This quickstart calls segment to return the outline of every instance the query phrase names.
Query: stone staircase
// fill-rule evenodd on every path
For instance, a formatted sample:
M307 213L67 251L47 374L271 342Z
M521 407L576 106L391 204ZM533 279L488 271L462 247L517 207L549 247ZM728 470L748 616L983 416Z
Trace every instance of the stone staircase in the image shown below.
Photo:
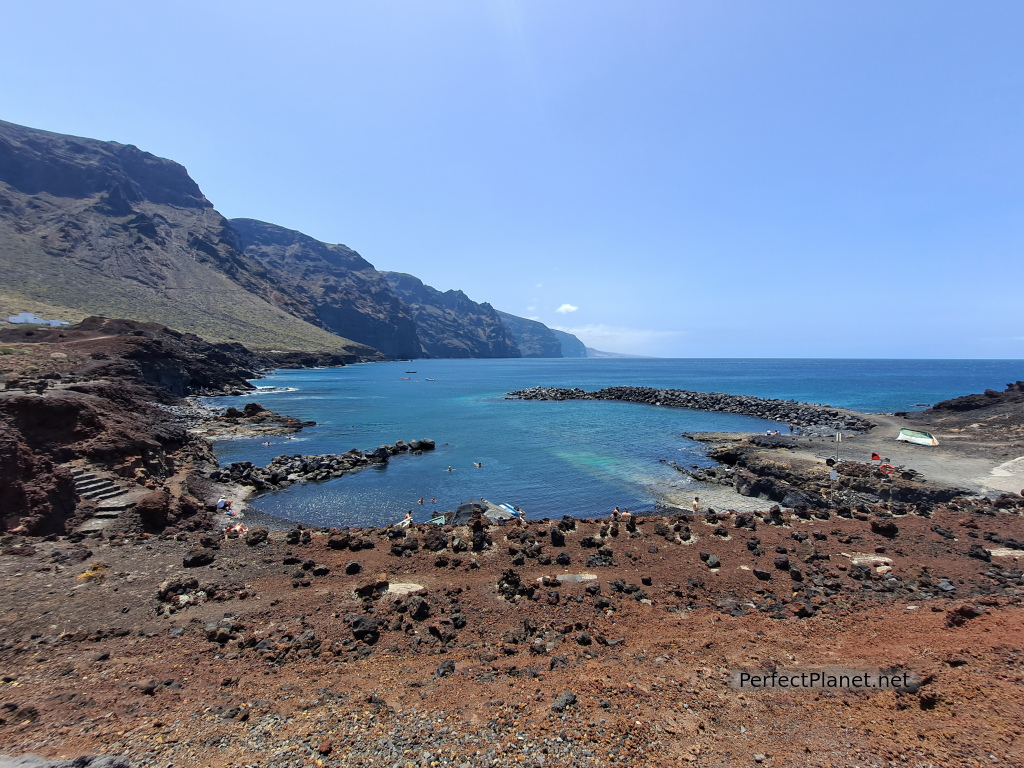
M79 467L70 467L77 492L80 498L96 502L97 508L94 516L77 529L83 531L101 531L108 527L111 521L115 520L126 510L134 506L139 496L146 493L134 485L131 490L126 489L110 479L87 469Z
M94 472L79 468L72 470L77 493L82 498L97 501L97 502L123 494L124 490L108 478L101 478Z

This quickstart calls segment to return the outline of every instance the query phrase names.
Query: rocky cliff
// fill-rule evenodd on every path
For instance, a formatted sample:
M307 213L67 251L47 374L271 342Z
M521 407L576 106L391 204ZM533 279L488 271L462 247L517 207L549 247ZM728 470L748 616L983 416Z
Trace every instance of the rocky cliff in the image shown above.
M0 266L4 275L0 289L0 308L5 315L25 311L44 311L70 321L94 314L154 321L222 341L239 341L256 347L305 350L330 350L373 356L374 350L348 341L298 318L309 313L309 300L275 281L260 262L243 254L235 229L213 207L182 166L129 145L61 135L0 121Z
M586 346L578 338L571 334L563 331L552 329L552 332L561 344L562 356L568 358L583 358L588 357L588 352Z
M498 310L498 315L506 327L513 340L519 348L523 357L532 358L557 358L564 357L561 341L557 337L554 331L542 323L513 315Z
M266 361L238 344L216 344L151 323L91 317L81 324L60 328L36 329L13 327L0 330L0 345L8 352L0 360L0 529L19 529L38 535L67 532L95 511L76 491L71 468L88 469L111 479L138 502L147 491L162 494L157 515L135 522L151 529L201 527L209 522L202 505L191 490L195 482L194 468L215 463L208 443L196 437L174 407L183 395L251 390L247 381Z
M419 357L423 354L411 314L395 294L385 277L355 251L343 245L327 244L299 232L252 219L232 219L231 224L237 232L243 252L263 266L268 277L277 288L285 287L302 302L294 311L299 317L334 333L372 347L393 358Z
M438 358L519 358L522 354L497 313L489 303L475 303L461 291L453 290L442 292L425 284L414 276L402 273L383 272L394 291L410 310L416 324L417 333L426 355Z

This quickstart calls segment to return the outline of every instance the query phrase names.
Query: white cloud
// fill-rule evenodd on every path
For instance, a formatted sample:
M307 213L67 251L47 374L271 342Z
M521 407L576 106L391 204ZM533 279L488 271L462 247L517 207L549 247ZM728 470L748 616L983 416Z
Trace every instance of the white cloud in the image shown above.
M538 289L543 288L543 283L537 283L534 287Z
M537 307L532 305L526 308L527 311L532 313L537 311Z
M556 309L555 312L562 314L567 314L578 311L579 307L566 303Z

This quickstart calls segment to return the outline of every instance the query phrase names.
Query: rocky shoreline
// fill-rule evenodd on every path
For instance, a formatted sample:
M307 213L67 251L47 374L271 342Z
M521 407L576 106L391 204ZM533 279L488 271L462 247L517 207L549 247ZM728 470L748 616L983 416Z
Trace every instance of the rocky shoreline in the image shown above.
M882 472L877 462L847 461L820 461L811 463L788 460L785 454L796 446L795 439L787 436L726 436L716 432L712 435L690 434L685 436L708 444L707 457L717 463L711 467L687 467L668 462L678 471L697 481L731 488L740 496L760 499L789 508L835 510L849 517L852 509L881 504L896 510L908 509L925 511L958 498L972 495L967 489L930 482L912 469L889 473Z
M259 467L248 461L236 462L210 472L208 476L211 481L219 483L229 483L239 486L249 486L259 493L280 489L296 483L324 482L370 466L386 464L391 457L404 453L418 455L435 449L435 441L428 439L406 441L401 440L366 451L352 449L342 454L306 455L280 455L264 467Z
M612 400L716 412L741 414L797 426L804 435L831 435L838 431L846 433L860 433L868 431L872 426L870 419L864 415L826 406L788 400L768 399L751 396L632 386L617 386L589 392L579 388L557 388L533 387L508 393L508 397L524 400Z

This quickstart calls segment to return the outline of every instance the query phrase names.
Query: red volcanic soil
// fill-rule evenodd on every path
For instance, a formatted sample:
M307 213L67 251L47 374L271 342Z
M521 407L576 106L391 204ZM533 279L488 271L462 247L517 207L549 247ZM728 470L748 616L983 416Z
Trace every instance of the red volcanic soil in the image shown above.
M760 516L712 522L691 518L642 518L635 533L586 520L552 538L550 522L489 528L492 545L480 552L462 551L469 530L420 526L404 537L389 530L250 532L249 539L211 536L7 540L0 561L5 604L0 623L0 748L7 753L31 752L53 757L100 753L125 757L132 765L277 766L736 766L1022 765L1022 550L1024 500L1005 497L998 506L982 501L940 509L930 518L879 513L808 520L783 512L778 526ZM730 686L730 672L741 668L798 671L824 667L913 670L921 683L910 690L739 691ZM597 579L542 584L539 577L584 573ZM539 564L564 553L569 565Z

